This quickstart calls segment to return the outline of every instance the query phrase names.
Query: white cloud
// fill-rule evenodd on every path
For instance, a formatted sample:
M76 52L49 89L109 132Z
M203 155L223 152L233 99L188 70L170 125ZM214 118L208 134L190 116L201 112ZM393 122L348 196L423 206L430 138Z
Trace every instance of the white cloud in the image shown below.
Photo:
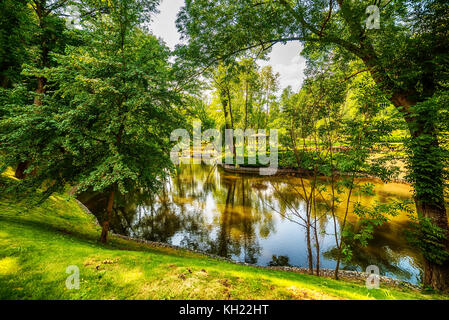
M163 0L158 9L159 9L160 13L154 17L153 21L150 26L152 33L158 37L161 37L170 48L174 49L175 45L180 41L176 26L176 21L177 15L181 8L184 4L184 0Z
M278 72L280 75L280 92L288 86L291 86L294 91L298 91L301 87L304 77L304 72L306 65L306 59L300 55L301 47L298 42L292 42L285 45L279 44L274 46L272 51L269 56L269 61L259 61L260 66L272 65L274 72Z
M298 42L290 42L284 45L280 44L275 45L269 56L269 61L258 61L259 65L263 66L268 65L272 65L274 71L280 73L280 89L279 94L285 88L290 85L297 92L300 88L304 79L305 59L300 55L301 47ZM178 12L184 4L184 0L163 0L159 8L160 13L154 17L154 21L151 23L150 27L154 35L162 38L170 48L174 49L175 45L179 42L179 35L177 31L175 23Z

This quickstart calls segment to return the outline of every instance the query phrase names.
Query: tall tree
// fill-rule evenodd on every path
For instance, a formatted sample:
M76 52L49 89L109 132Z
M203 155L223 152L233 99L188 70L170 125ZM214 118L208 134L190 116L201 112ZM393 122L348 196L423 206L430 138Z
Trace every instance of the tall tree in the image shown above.
M137 189L152 192L158 190L170 168L170 133L180 126L177 107L180 103L180 95L176 89L173 68L169 61L170 52L160 41L143 29L142 24L155 9L158 1L119 0L107 2L107 14L95 15L88 19L83 31L84 45L67 47L65 54L55 55L57 67L47 69L44 75L48 82L48 86L57 89L46 93L54 98L42 105L39 114L29 109L19 110L0 124L3 129L0 141L6 141L20 150L24 145L22 138L30 139L23 127L31 118L45 128L38 147L31 148L30 152L33 156L32 167L36 172L25 179L22 184L35 187L47 187L48 194L69 184L77 186L77 191L91 190L108 193L107 216L104 220L101 241L106 243L114 204L117 194Z
M27 76L32 78L31 83L33 84L35 93L34 98L34 104L37 112L42 105L46 90L47 80L44 74L45 69L54 65L49 56L54 52L62 52L67 40L64 33L65 27L65 20L63 19L64 7L71 2L68 0L28 0L26 4L31 10L32 19L29 20L28 31L31 35L28 50L33 52L32 60L26 62L25 72ZM15 173L16 178L23 179L30 164L30 154L24 152L20 158Z
M5 88L10 88L12 84L17 83L21 70L21 66L27 59L29 55L26 49L29 45L30 37L29 39L31 20L31 15L28 9L26 0L5 0L0 3L0 87Z
M241 60L240 65L242 70L240 75L240 79L243 96L243 112L244 116L243 121L243 128L244 132L248 127L249 123L249 112L251 112L254 99L255 91L257 90L258 80L258 67L253 58L247 58Z
M213 84L217 90L224 116L226 134L235 129L234 125L233 106L233 83L235 83L237 74L235 65L228 65L220 64L214 71L212 76ZM235 146L235 139L229 135L227 138L228 139L232 138L233 142L228 145L229 149L234 157L236 153Z
M264 99L265 111L267 115L267 122L270 115L270 107L272 100L272 95L278 90L279 86L279 81L280 73L274 73L272 66L269 65L262 68L260 75L263 87L264 93Z

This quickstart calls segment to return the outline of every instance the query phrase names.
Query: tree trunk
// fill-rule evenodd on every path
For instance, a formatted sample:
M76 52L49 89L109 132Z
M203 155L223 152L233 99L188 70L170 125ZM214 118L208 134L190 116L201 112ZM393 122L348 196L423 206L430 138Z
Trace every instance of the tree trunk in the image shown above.
M103 224L101 236L100 241L105 244L107 243L107 239L109 230L109 226L112 214L114 201L115 193L115 186L110 193L109 196L107 208L107 217Z
M21 180L25 178L26 176L25 172L28 168L29 166L29 162L27 161L23 162L20 162L17 167L15 171L15 176L16 178Z
M315 224L314 233L316 247L316 275L319 276L320 276L320 249L319 240L316 228L316 222Z
M36 92L38 94L35 98L34 100L34 104L37 106L42 106L43 103L40 95L44 94L45 92L46 78L44 77L38 77L38 82Z
M437 133L434 124L433 115L428 112L423 114L414 114L410 111L417 102L409 97L417 94L414 92L396 92L391 96L390 100L402 115L407 123L411 137L411 142L415 149L410 157L411 167L411 172L413 175L412 183L415 191L415 202L417 211L419 215L429 218L438 226L445 231L447 239L449 238L449 228L444 198L444 192L442 160L438 155L439 151L439 143ZM449 292L449 261L446 261L443 265L439 265L424 258L424 274L423 285L440 291ZM380 72L376 72L376 64L368 59L363 59L366 65L371 68L371 73L375 82L382 86L385 79ZM446 250L449 251L449 240L445 243Z
M443 168L437 131L434 125L430 111L424 111L424 113L412 113L410 109L417 103L409 100L405 95L397 95L392 96L392 101L397 107L401 106L406 121L411 135L411 146L412 152L409 156L412 178L412 182L415 192L415 202L417 211L420 216L431 219L432 223L441 228L446 236L446 240L443 244L448 252L449 250L449 230L448 219L445 206L444 193L444 177ZM424 274L423 285L439 291L449 292L449 261L445 261L442 266L437 263L427 260L424 256Z
M310 213L309 208L305 209L308 211L306 219L307 219L306 228L306 239L308 255L309 272L312 276L313 274L313 257L311 243L311 237L310 230L311 226L310 219Z
M310 226L307 226L306 231L306 236L307 246L308 256L309 274L313 275L313 257L311 245L310 230Z
M247 128L248 118L248 102L249 88L249 84L247 79L246 81L245 99L245 113L244 126L244 130L245 132Z
M38 77L37 80L38 80L37 87L35 92L37 93L36 97L34 99L34 105L37 107L41 107L43 104L42 100L41 95L46 93L45 92L46 78L44 77ZM19 179L23 179L27 176L23 173L29 166L29 162L28 160L24 162L20 162L17 167L15 173L15 177ZM39 109L36 109L36 112L39 112ZM47 51L44 56L48 55Z
M437 136L432 132L428 132L430 127L424 126L418 125L418 130L413 131L414 140L418 141L425 136L428 138L431 137L431 142L424 144L418 142L415 146L411 160L411 167L413 175L417 179L415 189L415 202L417 211L420 216L431 219L432 223L442 229L446 237L446 239L443 244L448 252L449 250L449 229L444 197L444 181L441 160L438 156L439 145ZM449 261L446 261L441 265L429 260L424 257L424 274L423 285L439 291L449 292ZM426 165L421 164L424 159L426 161ZM421 128L426 127L427 131ZM418 124L421 121L417 120Z
M9 85L9 80L7 76L5 75L0 75L0 86L5 89L7 89Z
M442 161L436 157L434 152L438 150L438 140L431 114L421 115L411 115L410 109L417 103L409 97L418 95L414 86L409 93L395 91L394 81L389 77L377 55L372 44L368 43L359 23L353 23L350 10L343 10L343 16L350 27L352 33L359 41L360 48L350 45L345 45L346 49L361 58L370 72L374 80L385 94L393 93L390 100L402 115L409 127L412 143L420 146L420 151L410 156L412 164L412 172L414 176L413 186L415 190L415 203L419 215L430 218L438 226L444 230L449 239L449 229L444 199ZM442 291L449 292L449 260L442 265L426 260L425 264L424 285ZM429 142L424 139L426 135L431 136L433 141ZM449 240L444 244L449 252ZM336 2L342 7L343 1L339 0ZM286 1L280 1L284 6L288 5ZM422 160L426 160L427 165L423 165ZM340 46L339 42L330 40ZM428 186L430 191L426 190Z
M447 262L442 265L436 264L424 259L424 274L423 285L426 287L430 287L435 290L442 292L448 292L448 288L449 284L448 282L449 266Z
M296 140L296 136L294 130L294 125L292 120L291 125L290 133L292 144L292 146L297 164L298 165L298 169L301 170L302 168L301 164L301 160L297 147Z
M229 112L231 123L231 129L234 130L234 125L232 109L232 102L230 92L228 88L227 92L228 104L229 108ZM232 138L233 151L233 155L235 159L236 158L236 154L235 141L236 143L234 136Z
M339 280L339 272L340 266L341 256L340 251L338 254L339 256L337 260L337 264L335 270L335 275L334 275L336 280Z
M225 129L228 130L232 129L231 128L229 124L228 117L228 112L227 108L228 104L228 100L224 95L224 93L222 93L221 96L221 101L223 109L225 120ZM234 155L234 144L232 143L230 143L228 147L231 152L232 155ZM228 134L228 131L226 131L225 134L226 138Z
M313 195L313 199L314 215L314 234L316 249L316 275L319 276L320 276L320 248L318 232L317 219L316 199L316 195L314 191ZM316 178L316 172L315 174L315 180Z
M449 292L449 261L446 260L442 265L436 263L425 258L424 259L424 274L423 283L424 287L431 287L432 289L444 292ZM443 207L433 207L416 199L417 207L417 211L425 217L430 218L433 222L436 225L445 231L446 237L445 246L447 251L449 251L448 239L449 235L446 211Z

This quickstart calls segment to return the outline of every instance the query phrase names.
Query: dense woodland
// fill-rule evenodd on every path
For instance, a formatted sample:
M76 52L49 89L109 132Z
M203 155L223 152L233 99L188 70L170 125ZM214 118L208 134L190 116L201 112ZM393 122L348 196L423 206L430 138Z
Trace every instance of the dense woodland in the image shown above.
M172 51L151 32L151 19L157 12L159 0L1 0L0 5L0 167L2 172L12 167L20 183L1 183L2 192L24 195L41 189L43 200L54 193L75 188L76 193L91 190L103 192L108 198L101 241L106 243L115 197L137 189L156 194L176 167L170 162L171 132L178 128L192 129L192 121L200 120L204 129L279 130L279 166L301 170L303 178L297 188L297 195L306 202L305 215L290 209L289 218L305 229L310 273L319 274L318 212L324 212L333 219L335 234L336 279L341 262L351 256L353 244L366 245L375 228L398 214L409 214L410 228L405 230L410 243L422 251L424 262L424 287L447 292L449 288L449 230L447 212L447 187L449 162L449 2L442 0L407 1L403 0L381 1L189 0L178 14L177 25L183 41ZM258 61L266 59L273 45L299 41L308 64L300 91L280 87L279 76L271 66L260 67ZM413 186L415 200L367 206L357 202L355 194L374 194L373 185L359 183L359 176L376 177L386 182L404 178ZM381 28L368 28L366 8L375 4L380 10ZM350 209L360 218L356 226L346 221ZM336 216L337 209L345 212L343 218ZM284 200L287 213L291 200Z

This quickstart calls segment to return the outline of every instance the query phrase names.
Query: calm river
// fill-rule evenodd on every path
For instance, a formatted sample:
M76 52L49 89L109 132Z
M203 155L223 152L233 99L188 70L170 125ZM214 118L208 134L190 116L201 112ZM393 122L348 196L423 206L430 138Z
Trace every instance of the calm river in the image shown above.
M154 196L132 193L118 199L112 228L117 233L199 250L240 261L265 266L273 261L273 256L288 258L288 263L295 266L308 267L304 228L292 221L294 218L289 210L304 212L305 203L295 190L300 184L300 178L287 176L277 177L264 177L245 174L228 173L217 167L202 165L184 165L178 169L178 174L171 178L160 193ZM402 231L408 222L404 213L375 231L374 238L367 247L355 247L351 262L343 264L343 269L364 271L368 265L375 265L380 268L381 274L414 283L418 282L420 274L420 257L407 244ZM385 184L365 179L375 185L376 196L355 196L353 200L366 203L384 202L390 199L407 199L411 197L411 191L409 185L396 183ZM324 215L319 220L320 228L324 231L320 234L321 268L334 268L336 264L332 250L335 246L332 218ZM99 194L85 194L79 198L101 220L104 213L97 208L105 208L106 196ZM350 215L349 221L355 221L356 217Z

